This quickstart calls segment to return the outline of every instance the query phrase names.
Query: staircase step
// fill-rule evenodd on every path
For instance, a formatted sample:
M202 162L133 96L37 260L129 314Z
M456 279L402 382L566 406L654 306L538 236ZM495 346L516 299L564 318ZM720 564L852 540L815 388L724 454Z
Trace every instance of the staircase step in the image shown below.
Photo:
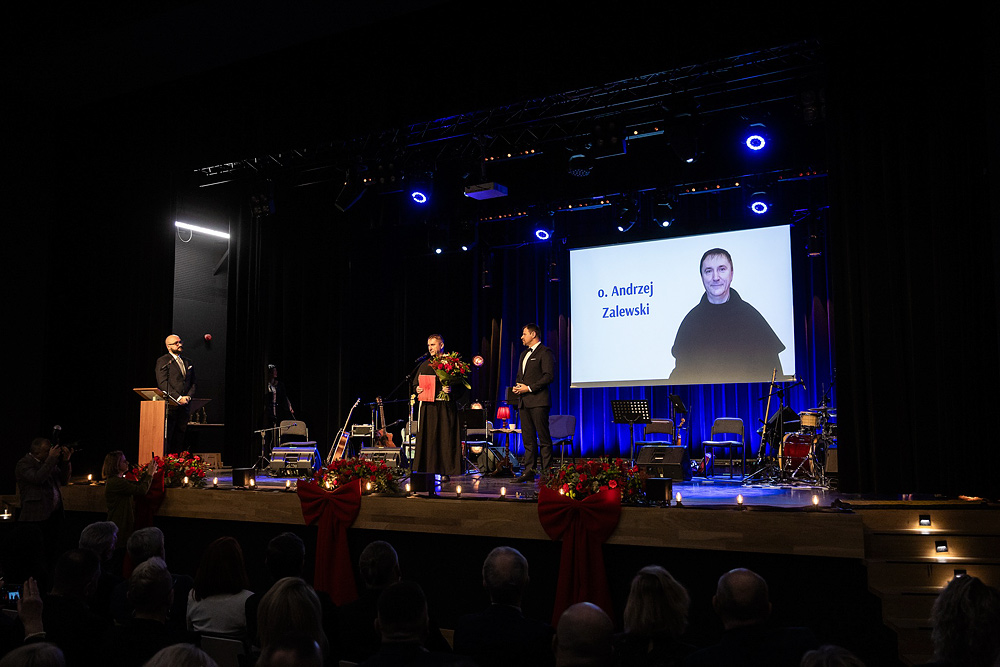
M953 507L908 507L904 509L857 509L867 530L878 531L913 531L918 533L922 530L950 532L970 534L1000 534L1000 507L978 505L974 508L959 506ZM921 515L930 517L931 526L919 526L919 519Z
M952 558L974 558L989 555L1000 554L1000 534L993 535L947 534L942 533L923 535L914 532L902 533L870 532L865 535L865 552L867 558L881 558L904 559L912 557L937 557L936 544L940 540L947 543L947 557Z
M914 558L902 560L873 558L866 560L868 575L869 589L876 593L904 588L921 587L930 587L943 588L955 575L955 570L965 570L966 574L980 578L987 585L997 587L1000 582L1000 559L990 558L969 559L953 558L940 559L934 558Z

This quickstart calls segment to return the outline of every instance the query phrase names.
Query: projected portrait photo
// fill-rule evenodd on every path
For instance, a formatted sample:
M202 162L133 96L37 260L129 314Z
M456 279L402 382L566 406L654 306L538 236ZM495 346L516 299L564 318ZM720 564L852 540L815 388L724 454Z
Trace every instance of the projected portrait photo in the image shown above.
M733 257L726 249L717 247L705 251L700 261L700 275L704 290L699 303L686 314L677 331L671 351L675 361L675 367L669 378L671 384L709 383L714 382L748 382L769 380L774 371L780 379L784 377L779 356L785 346L762 315L749 303L744 300L733 286L735 273Z
M770 381L773 370L783 380L795 375L795 344L790 225L778 226L570 249L571 341L571 387L740 383Z

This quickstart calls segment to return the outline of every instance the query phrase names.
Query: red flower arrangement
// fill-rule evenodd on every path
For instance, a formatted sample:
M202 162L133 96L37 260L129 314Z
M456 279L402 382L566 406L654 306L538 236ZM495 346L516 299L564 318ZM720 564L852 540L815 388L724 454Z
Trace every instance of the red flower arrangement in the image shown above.
M607 489L620 489L623 503L636 503L644 500L645 474L640 471L638 466L631 466L620 458L612 462L601 460L589 460L577 463L570 463L553 470L542 479L541 484L548 488L559 492L573 499L581 499Z
M374 492L392 494L399 493L398 479L402 476L402 470L395 468L390 468L384 461L378 462L355 457L346 459L336 460L315 472L312 479L319 485L331 488L348 483L356 479L362 479L362 492ZM370 481L371 489L365 487Z
M447 386L462 384L467 388L472 389L467 379L470 372L470 367L467 362L462 361L459 353L445 353L433 358L428 365L434 370L442 385ZM450 395L442 390L437 396L435 400L442 401L450 401Z
M168 487L178 487L183 486L183 478L188 476L188 484L193 487L201 488L205 486L207 474L213 468L198 455L185 451L178 454L172 453L163 458L155 457L158 469L163 471L164 485Z

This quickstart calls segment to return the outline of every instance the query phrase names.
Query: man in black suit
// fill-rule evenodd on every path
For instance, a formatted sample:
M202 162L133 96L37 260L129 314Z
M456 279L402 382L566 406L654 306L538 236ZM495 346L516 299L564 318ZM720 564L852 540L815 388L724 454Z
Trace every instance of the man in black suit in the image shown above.
M522 666L551 667L554 662L551 646L554 629L546 623L525 617L521 610L522 595L529 581L527 560L518 550L503 546L492 550L483 564L483 586L489 593L491 604L484 612L462 616L455 625L454 638L454 652L473 658L480 667L499 667L511 664L512 659Z
M524 326L521 339L526 349L519 358L518 371L512 392L518 396L517 402L520 411L522 435L525 451L524 469L516 481L521 482L534 481L536 461L536 445L540 451L542 472L550 468L552 457L552 441L549 430L549 415L551 403L549 385L554 379L555 360L552 350L540 343L540 330L537 324L529 323Z
M181 338L173 333L164 340L168 352L156 361L156 375L158 388L169 396L167 408L167 428L165 454L182 452L185 432L190 416L190 403L195 391L195 372L190 360L181 356L183 345Z

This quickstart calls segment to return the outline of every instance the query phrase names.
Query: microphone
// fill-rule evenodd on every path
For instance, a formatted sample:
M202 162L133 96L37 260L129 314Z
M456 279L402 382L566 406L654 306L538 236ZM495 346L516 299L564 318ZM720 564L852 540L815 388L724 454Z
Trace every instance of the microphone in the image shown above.
M161 371L166 370L173 362L174 364L173 359L162 366L159 370Z
M430 353L425 353L419 357L413 362L415 363L419 363L426 359L430 357Z

